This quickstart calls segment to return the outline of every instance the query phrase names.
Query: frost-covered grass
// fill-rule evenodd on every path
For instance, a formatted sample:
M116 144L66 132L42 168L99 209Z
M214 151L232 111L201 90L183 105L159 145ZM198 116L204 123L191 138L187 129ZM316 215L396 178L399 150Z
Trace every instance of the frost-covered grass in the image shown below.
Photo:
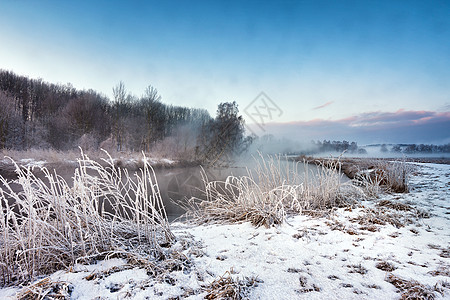
M310 213L317 214L335 208L353 204L364 195L362 190L353 185L349 182L343 183L338 162L326 167L320 166L311 170L307 163L303 162L303 168L299 168L299 162L285 162L279 157L265 157L261 155L257 160L257 165L254 171L248 170L247 176L228 176L225 181L209 181L204 172L203 176L205 199L190 199L186 205L187 217L199 223L210 222L234 222L249 221L257 227L263 225L267 227L283 223L288 214Z
M14 162L18 179L11 181L0 176L0 271L1 285L26 282L44 274L48 274L61 269L66 269L81 261L89 261L93 258L132 254L150 256L156 258L162 255L161 245L171 243L174 238L170 229L153 169L144 156L144 167L132 176L126 169L116 168L112 158L103 159L103 164L92 160L82 153L73 176L73 187L69 185L62 177L42 166L34 167L44 174L45 179L38 178L33 171L33 167L20 167Z
M410 175L414 171L414 167L403 159L395 160L377 159L345 158L341 156L337 157L325 158L315 158L302 156L295 159L299 160L304 159L310 163L335 169L337 164L342 173L343 173L364 189L366 194L371 197L375 197L381 193L406 193L410 190L408 184Z
M112 258L92 262L80 261L70 268L61 270L24 287L0 288L0 299L14 299L18 296L37 296L50 298L91 299L98 297L105 299L203 299L226 295L254 299L448 299L450 295L450 256L448 202L450 195L450 165L419 164L417 170L410 177L410 193L379 194L379 198L361 201L359 205L338 208L319 216L308 214L286 215L286 222L276 226L256 228L248 222L225 224L206 224L193 226L185 223L175 223L170 225L176 239L166 253L170 253L161 269L168 270L155 277L153 262L140 259Z
M397 193L405 193L409 191L409 187L408 184L410 175L413 170L413 166L403 161L370 160L365 162L367 169L365 168L361 170L356 174L355 179L361 184L373 195L376 195L382 192Z

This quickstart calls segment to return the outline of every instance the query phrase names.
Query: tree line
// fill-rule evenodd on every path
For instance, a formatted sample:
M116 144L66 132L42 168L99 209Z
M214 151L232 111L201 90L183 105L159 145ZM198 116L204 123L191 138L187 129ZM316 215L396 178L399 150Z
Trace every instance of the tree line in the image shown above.
M41 79L33 79L0 69L0 149L26 150L32 148L52 148L58 150L68 150L79 146L92 149L104 148L109 150L126 151L149 151L154 148L169 147L179 152L188 152L198 158L208 159L237 151L250 142L249 138L244 136L244 121L235 102L224 102L219 105L216 118L212 118L205 109L191 108L170 105L163 103L157 89L150 84L139 98L128 92L123 81L113 87L113 100L93 90L77 90L70 84L54 84L45 82Z
M400 153L405 153L409 154L414 153L430 153L428 154L437 153L450 153L450 143L442 145L426 144L399 144L393 145L390 151ZM380 148L381 152L388 152L389 150L386 144L382 144Z
M313 147L311 151L312 153L311 154L327 152L337 152L341 153L345 152L350 153L354 153L365 154L366 150L363 148L359 148L357 144L357 142L351 141L353 142L349 142L345 140L341 141L329 141L331 140L315 141L314 140L310 142L313 146Z

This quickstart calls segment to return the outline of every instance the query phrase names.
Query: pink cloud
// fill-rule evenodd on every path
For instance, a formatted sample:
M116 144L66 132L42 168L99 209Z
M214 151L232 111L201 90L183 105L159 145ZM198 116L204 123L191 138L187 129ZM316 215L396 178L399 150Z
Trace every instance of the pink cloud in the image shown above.
M296 137L300 139L353 139L361 141L405 142L430 141L448 141L450 138L450 112L420 111L410 111L401 109L395 112L368 112L348 117L335 120L325 119L316 119L305 121L299 121L283 123L270 123L266 124L267 132L279 135Z
M313 110L316 110L324 108L334 103L334 101L330 101L324 104L313 108Z
M441 113L429 111L411 111L399 110L395 112L376 112L364 113L357 115L335 120L315 119L308 121L304 121L290 122L290 124L296 124L306 126L328 125L333 124L341 124L353 127L362 127L381 126L398 124L399 125L406 125L414 123L421 123L432 122L437 120L450 119L450 112Z

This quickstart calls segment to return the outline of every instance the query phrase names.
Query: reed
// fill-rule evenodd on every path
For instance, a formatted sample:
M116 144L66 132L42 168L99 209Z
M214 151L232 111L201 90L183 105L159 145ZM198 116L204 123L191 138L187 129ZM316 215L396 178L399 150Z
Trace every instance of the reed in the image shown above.
M10 181L0 176L0 272L3 286L11 284L24 283L34 279L38 276L73 266L77 262L117 254L138 253L157 259L164 254L161 245L170 244L175 238L171 232L154 172L145 155L143 168L131 176L126 170L116 167L110 155L101 163L92 160L82 152L73 176L73 186L69 185L62 177L44 167L20 167L14 162L18 179ZM44 180L35 175L36 171L44 173Z
M307 163L303 161L303 169L299 168L300 162L284 161L282 157L272 156L265 157L260 154L256 159L257 165L254 171L247 170L247 176L228 176L225 181L209 181L205 172L201 172L204 184L204 198L190 198L184 206L187 218L197 223L214 222L234 222L249 221L256 226L270 226L283 223L288 214L324 212L336 207L340 207L354 203L358 197L363 196L360 189L348 183L342 183L338 162L326 168L322 166L311 169Z
M355 179L358 184L364 187L369 196L376 196L382 192L395 193L407 193L409 190L409 178L414 168L411 164L409 164L404 161L374 160L366 163L369 167L359 171L356 174Z

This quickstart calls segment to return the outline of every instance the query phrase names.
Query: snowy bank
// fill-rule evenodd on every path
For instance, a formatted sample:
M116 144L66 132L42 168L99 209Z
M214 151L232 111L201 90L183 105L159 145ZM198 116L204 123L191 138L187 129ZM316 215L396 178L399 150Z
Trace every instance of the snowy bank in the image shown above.
M113 259L99 262L94 265L77 265L69 270L60 271L28 287L37 293L52 295L65 295L73 299L93 299L99 296L103 299L181 299L212 299L211 282L230 277L243 297L251 299L393 299L416 293L438 299L450 298L450 203L450 165L416 164L418 168L411 180L411 192L407 194L388 194L374 200L362 202L358 207L336 209L326 216L316 217L303 215L289 217L286 223L272 228L255 228L249 223L226 225L212 225L192 226L181 223L172 224L172 229L178 240L171 250L179 254L183 263L169 273L157 277L140 265L134 265L124 259ZM0 289L0 299L14 299L16 294L25 290L15 287Z

